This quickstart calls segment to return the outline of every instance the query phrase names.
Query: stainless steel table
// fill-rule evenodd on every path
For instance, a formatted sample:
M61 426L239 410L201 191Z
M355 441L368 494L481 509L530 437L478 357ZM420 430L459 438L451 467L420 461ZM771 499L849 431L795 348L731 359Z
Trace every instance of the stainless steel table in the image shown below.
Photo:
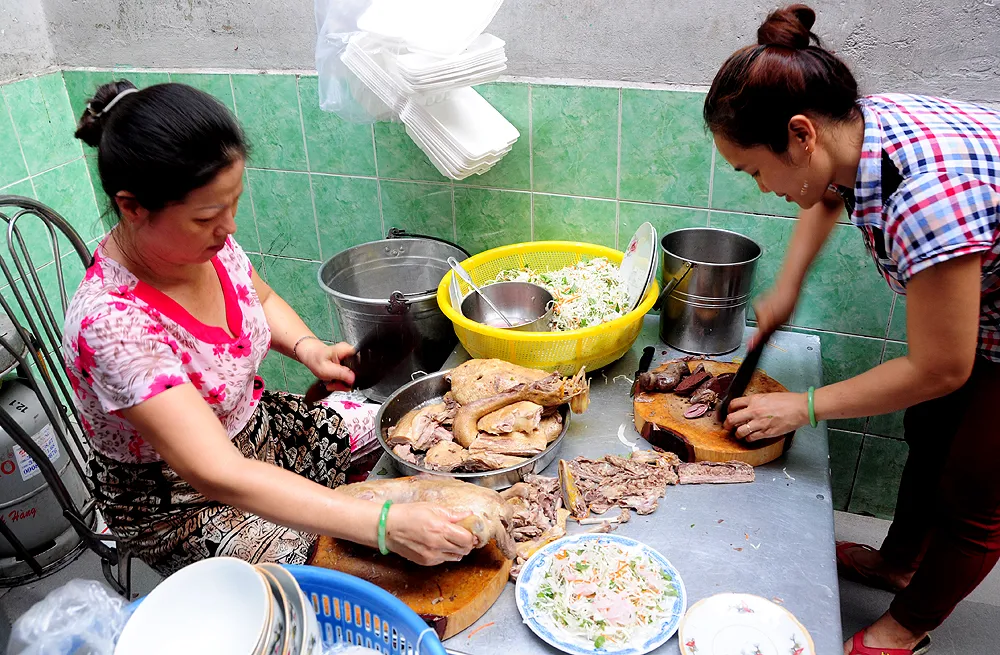
M690 605L717 592L745 592L776 600L798 617L812 635L818 655L835 655L842 652L842 634L834 546L834 531L826 424L814 428L800 428L788 453L776 462L757 468L754 484L669 486L655 513L645 517L635 516L616 533L640 540L664 554L682 575ZM628 454L630 447L618 439L619 426L625 425L626 439L644 449L651 447L634 430L628 380L616 376L633 376L644 345L657 345L655 363L682 355L665 347L658 339L656 318L647 316L642 335L625 358L592 378L590 410L574 417L559 457L599 457L609 453ZM446 642L447 647L480 655L513 655L523 653L558 653L536 637L522 622L515 604L513 585L509 585L497 602L474 626ZM772 338L759 366L793 392L821 385L820 341L817 336L780 332ZM469 357L460 347L445 366L450 368ZM654 653L678 653L676 636ZM392 471L385 456L374 469L376 473ZM741 350L719 359L743 356L748 329ZM543 474L557 476L555 463ZM468 637L479 625L494 624Z

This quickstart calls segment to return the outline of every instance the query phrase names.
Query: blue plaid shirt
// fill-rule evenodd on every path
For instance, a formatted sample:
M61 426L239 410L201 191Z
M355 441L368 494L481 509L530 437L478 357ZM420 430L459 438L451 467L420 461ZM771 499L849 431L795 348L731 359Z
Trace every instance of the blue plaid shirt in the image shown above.
M979 354L1000 363L1000 111L968 103L915 95L889 94L863 98L861 106L865 122L865 135L854 192L851 221L862 230L866 244L883 276L897 293L904 293L909 279L926 268L962 255L982 253L982 271ZM901 180L896 190L883 198L883 164L891 163L899 172L887 171Z

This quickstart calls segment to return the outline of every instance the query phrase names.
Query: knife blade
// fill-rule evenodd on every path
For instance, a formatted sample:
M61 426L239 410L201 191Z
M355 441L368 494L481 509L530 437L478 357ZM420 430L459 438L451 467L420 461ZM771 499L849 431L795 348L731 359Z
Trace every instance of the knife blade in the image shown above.
M756 369L763 351L773 332L762 336L748 353L740 365L729 387L717 406L716 415L718 422L724 423L728 415L729 405L732 400L743 395Z
M638 385L638 380L640 375L648 371L652 363L653 358L655 354L655 348L652 346L646 346L640 359L638 368L634 376L634 380L630 392L630 396L634 398Z
M419 342L419 338L411 321L403 321L396 324L382 325L365 336L355 348L355 353L343 360L341 364L355 373L354 389L367 389L376 385L415 350ZM305 393L306 403L313 403L327 396L326 381L316 380Z

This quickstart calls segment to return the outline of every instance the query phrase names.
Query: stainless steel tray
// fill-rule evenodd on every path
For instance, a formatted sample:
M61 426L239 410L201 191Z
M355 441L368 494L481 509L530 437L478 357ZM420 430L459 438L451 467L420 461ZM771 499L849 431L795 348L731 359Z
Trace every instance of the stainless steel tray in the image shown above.
M570 423L570 412L568 404L558 408L563 420L563 429L557 438L541 453L516 466L492 471L469 473L450 473L423 468L407 462L395 454L387 443L389 427L396 425L409 411L433 402L439 402L450 389L450 383L444 378L451 370L446 370L422 377L400 388L382 404L376 416L379 442L389 458L395 470L401 475L432 475L457 479L497 490L504 489L523 480L524 476L541 472L556 458Z

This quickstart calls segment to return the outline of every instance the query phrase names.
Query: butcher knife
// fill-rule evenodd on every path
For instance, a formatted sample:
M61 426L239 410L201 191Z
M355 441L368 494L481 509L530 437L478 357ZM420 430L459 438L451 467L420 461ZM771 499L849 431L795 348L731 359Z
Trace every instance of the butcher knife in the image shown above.
M655 348L652 346L648 346L644 348L643 353L640 359L639 366L635 374L633 383L630 392L630 396L634 397L638 387L639 376L648 371L652 363L653 358L655 354Z
M765 334L761 334L754 347L749 351L739 367L729 387L717 406L716 415L719 422L723 424L728 415L729 405L733 399L741 397L744 393L758 364L764 348L773 332Z
M367 389L376 385L416 349L419 339L411 322L405 321L391 326L383 325L363 338L355 348L355 353L343 360L341 364L355 373L354 389ZM305 402L314 403L329 395L325 381L318 380L310 386L305 395Z

